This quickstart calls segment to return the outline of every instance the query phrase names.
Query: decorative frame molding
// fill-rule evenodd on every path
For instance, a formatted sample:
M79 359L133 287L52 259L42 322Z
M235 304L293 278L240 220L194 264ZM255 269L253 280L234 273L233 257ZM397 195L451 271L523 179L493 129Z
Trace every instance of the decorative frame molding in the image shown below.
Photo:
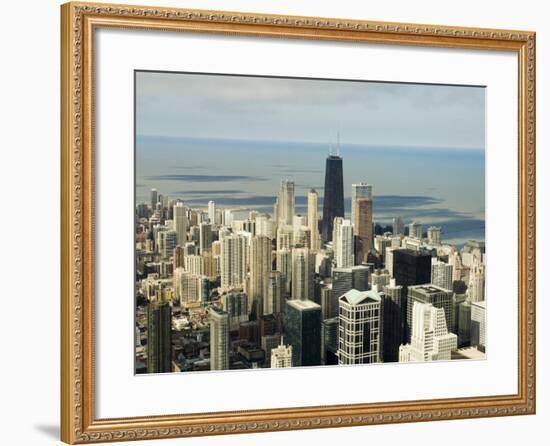
M73 2L61 6L61 412L61 439L69 444L287 430L530 414L535 414L535 154L535 36L533 32L318 18L100 4ZM476 49L515 52L519 61L518 220L519 287L518 348L519 355L518 394L467 398L244 411L112 419L95 419L94 414L94 336L93 327L94 309L93 268L94 256L93 129L93 33L99 27L266 36Z

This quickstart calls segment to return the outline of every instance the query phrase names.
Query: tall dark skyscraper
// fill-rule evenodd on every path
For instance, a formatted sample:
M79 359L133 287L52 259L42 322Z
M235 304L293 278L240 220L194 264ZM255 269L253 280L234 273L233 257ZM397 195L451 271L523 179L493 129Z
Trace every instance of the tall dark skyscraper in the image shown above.
M284 325L285 333L285 342L292 346L292 366L313 366L321 364L321 307L317 304L310 300L300 300L296 299L286 301L286 308Z
M424 284L430 283L431 279L431 253L420 251L416 251L408 249L398 249L393 251L393 271L397 286L398 285L406 286Z
M335 217L344 217L344 198L343 175L343 161L341 157L337 155L330 154L326 160L326 165L324 191L322 229L322 239L324 243L332 240L333 224Z
M147 369L148 373L167 373L172 371L171 336L171 324L172 314L170 305L166 302L151 302L148 307L148 312L147 316L148 320L148 355L147 357L148 365Z

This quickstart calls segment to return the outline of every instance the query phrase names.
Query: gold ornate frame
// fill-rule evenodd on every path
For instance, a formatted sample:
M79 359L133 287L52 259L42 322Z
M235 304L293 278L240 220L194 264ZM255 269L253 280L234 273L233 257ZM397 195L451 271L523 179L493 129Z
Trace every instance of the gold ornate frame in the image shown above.
M286 16L83 3L68 3L61 7L61 362L61 439L70 444L130 440L333 427L344 426L531 414L535 414L535 33L531 32ZM96 419L94 415L94 284L94 190L94 149L93 40L94 30L102 27L266 36L305 39L322 39L392 44L476 49L515 52L518 58L519 77L518 117L519 121L518 160L519 207L518 211L519 297L518 340L519 366L517 394L466 398L278 409L112 419Z

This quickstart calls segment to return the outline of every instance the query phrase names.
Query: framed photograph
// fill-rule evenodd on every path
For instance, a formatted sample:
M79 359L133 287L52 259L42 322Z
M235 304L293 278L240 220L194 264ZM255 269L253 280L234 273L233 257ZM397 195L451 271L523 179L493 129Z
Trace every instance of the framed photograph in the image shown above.
M61 52L62 352L62 440L69 444L535 414L535 36L533 32L69 2L62 6Z

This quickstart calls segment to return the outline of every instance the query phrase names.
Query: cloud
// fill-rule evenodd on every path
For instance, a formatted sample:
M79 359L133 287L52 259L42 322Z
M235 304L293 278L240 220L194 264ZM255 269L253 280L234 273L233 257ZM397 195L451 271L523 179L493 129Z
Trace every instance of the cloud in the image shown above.
M246 193L245 191L236 189L224 189L220 190L195 190L179 191L173 192L173 194L180 195L186 195L207 196L215 195L238 194L242 194Z

